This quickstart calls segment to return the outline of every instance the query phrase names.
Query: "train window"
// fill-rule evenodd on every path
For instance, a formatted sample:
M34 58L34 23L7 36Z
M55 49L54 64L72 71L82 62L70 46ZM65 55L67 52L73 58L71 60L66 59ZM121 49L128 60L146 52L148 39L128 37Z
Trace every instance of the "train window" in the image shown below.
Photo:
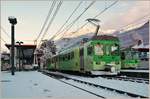
M65 58L65 56L64 54L62 59L63 59L64 62Z
M67 59L70 60L70 53L67 54Z
M53 62L53 57L52 59L52 64Z
M106 45L105 47L106 55L109 55L110 53L110 46Z
M103 45L97 44L94 46L95 54L96 55L103 55Z
M119 54L119 47L116 43L115 45L111 46L111 53L114 54Z
M124 61L125 57L125 53L123 52L121 52L121 59L123 59Z
M57 58L58 60L57 56L55 60L57 63Z
M112 46L111 49L112 52L117 50L119 48L116 46Z
M138 59L138 53L135 51L131 51L131 55L133 59Z
M60 58L61 60L62 62L63 60L63 56L62 54Z
M63 60L62 59L60 55L59 57L59 61Z
M48 61L51 65L51 59L48 59Z
M70 58L73 59L74 57L74 52L71 52L71 54Z
M92 55L93 49L92 45L91 47L90 45L87 49L87 53L88 55Z
M68 55L66 53L64 56L65 60L69 59L68 58Z

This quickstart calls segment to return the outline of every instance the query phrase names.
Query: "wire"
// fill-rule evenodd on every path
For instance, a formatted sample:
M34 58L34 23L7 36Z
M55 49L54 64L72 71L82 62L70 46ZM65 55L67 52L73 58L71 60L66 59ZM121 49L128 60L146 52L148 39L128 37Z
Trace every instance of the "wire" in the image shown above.
M1 36L1 40L5 43L8 43L2 38Z
M56 9L48 25L41 39L39 45L45 36L52 23L56 16L63 2L64 1L60 1L59 4L58 4Z
M53 0L53 3L52 3L47 16L45 20L41 30L39 34L35 40L38 40L44 29L49 19L54 8L56 3L56 0Z
M86 7L84 11L71 23L65 28L67 28L65 32L63 34L61 38L68 32L66 31L69 31L73 25L77 22L82 15L93 5L96 1L92 1L88 6L89 7Z
M117 0L104 9L99 13L95 16L92 18L97 18L98 17L102 14L107 10L117 3L119 0ZM89 23L87 22L84 24L74 32L72 33L75 33L82 29L84 27Z
M120 31L124 29L124 28L129 26L133 24L142 20L147 17L150 17L150 13L147 14L133 21L126 25L121 27L117 30L115 31ZM120 30L120 28L121 28L121 29Z
M0 26L1 29L10 39L11 37L2 26Z
M104 9L99 13L95 16L93 18L99 17L100 15L110 8L118 2L120 0L117 0ZM88 22L87 22L84 24L74 32L72 33L75 34L76 33L88 24ZM60 40L62 38L61 36ZM63 36L64 36L64 35L63 34Z
M71 18L73 15L77 10L83 2L82 0L80 3L79 1L79 3L76 8L75 8L71 14L67 19L65 22L59 29L59 30L55 33L56 34L51 37L51 41L53 39L59 34L62 29Z

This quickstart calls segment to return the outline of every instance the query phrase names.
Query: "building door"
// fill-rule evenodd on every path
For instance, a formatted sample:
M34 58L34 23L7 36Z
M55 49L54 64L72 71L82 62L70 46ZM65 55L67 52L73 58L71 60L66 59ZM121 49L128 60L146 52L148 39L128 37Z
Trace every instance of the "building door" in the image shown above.
M79 52L80 58L80 71L84 71L84 48L81 48Z

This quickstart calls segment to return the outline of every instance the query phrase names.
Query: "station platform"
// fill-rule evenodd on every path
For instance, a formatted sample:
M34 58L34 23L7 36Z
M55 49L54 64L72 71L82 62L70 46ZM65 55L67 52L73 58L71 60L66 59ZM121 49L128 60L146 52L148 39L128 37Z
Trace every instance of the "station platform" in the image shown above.
M90 97L96 99L94 98L98 98L97 97L93 95L81 90L74 87L68 85L57 80L52 78L45 75L40 72L34 71L15 72L15 75L13 76L12 77L11 72L8 72L4 71L6 72L1 72L1 99L6 98L42 98L61 98L61 99L67 97L79 97L88 98Z
M125 70L121 70L120 73L122 75L124 75L134 77L144 78L148 78L149 80L149 70L132 70L128 69L128 71L126 68Z

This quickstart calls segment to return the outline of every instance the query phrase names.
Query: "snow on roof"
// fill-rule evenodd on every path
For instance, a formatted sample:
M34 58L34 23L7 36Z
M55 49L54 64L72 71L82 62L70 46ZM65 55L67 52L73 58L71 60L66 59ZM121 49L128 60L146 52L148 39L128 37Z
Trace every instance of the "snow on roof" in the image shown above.
M141 44L140 45L136 45L133 47L131 47L135 49L144 48L149 49L149 45L145 45Z

